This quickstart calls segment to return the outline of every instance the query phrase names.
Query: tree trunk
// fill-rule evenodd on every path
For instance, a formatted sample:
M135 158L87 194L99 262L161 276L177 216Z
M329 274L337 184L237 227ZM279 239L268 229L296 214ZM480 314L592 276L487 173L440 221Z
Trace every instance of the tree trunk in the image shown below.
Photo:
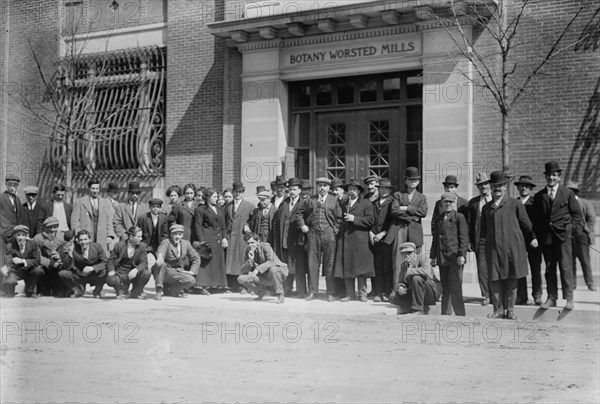
M506 113L502 113L502 127L501 131L502 149L502 169L505 173L509 171L509 128L508 117Z
M71 136L72 135L68 134L66 136L66 148L65 173L65 177L66 199L69 203L73 204L72 174L72 170L73 158L72 148L73 150Z

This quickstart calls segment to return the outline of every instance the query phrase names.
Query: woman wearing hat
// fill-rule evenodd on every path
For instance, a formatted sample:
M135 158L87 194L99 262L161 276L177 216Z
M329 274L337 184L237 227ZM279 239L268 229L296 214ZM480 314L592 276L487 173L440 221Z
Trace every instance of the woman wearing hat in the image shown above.
M340 203L343 214L343 219L337 239L337 247L335 259L335 278L344 278L346 286L346 296L340 300L345 301L355 300L355 279L357 279L360 299L363 303L367 301L367 278L375 276L373 256L369 249L369 231L374 224L374 216L372 202L359 196L365 191L360 181L352 180L343 187L349 198Z
M192 236L192 223L195 210L198 205L195 199L196 193L196 189L195 185L190 183L185 185L183 189L184 197L184 201L174 204L168 217L169 225L176 224L184 225L184 239L191 242Z
M204 190L204 204L197 207L193 219L194 232L196 239L193 245L206 254L200 254L202 258L201 267L196 278L196 282L194 289L205 295L210 294L208 288L223 289L227 287L227 279L225 271L225 261L224 248L228 248L228 242L225 237L226 233L225 213L222 207L218 205L218 192L211 188Z

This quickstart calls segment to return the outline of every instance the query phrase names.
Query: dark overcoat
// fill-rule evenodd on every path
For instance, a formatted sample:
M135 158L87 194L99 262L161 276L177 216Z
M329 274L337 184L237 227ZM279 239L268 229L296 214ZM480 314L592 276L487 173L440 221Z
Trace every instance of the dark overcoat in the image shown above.
M212 256L210 259L202 258L201 263L201 268L198 274L196 284L203 287L223 287L227 286L227 280L225 270L225 252L222 246L222 241L226 235L226 227L225 212L222 207L216 205L216 212L212 210L208 204L197 206L193 221L196 234L199 242L207 242L212 251Z
M225 212L227 235L229 245L227 249L226 258L226 275L241 275L241 267L244 263L244 259L243 255L247 244L244 240L244 226L248 224L249 219L254 207L249 201L242 200L236 212L234 212L235 201L227 206Z
M192 203L190 208L187 202L184 201L174 204L170 213L168 217L169 227L173 224L179 224L184 226L184 239L191 242L197 240L195 234L193 234L193 228L192 224L195 211L198 205L194 200Z

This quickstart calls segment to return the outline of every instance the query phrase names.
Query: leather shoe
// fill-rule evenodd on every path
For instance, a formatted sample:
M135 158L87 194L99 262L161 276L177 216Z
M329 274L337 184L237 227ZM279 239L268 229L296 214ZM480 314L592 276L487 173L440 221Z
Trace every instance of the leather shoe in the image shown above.
M588 290L593 291L598 291L598 288L593 284L589 285L588 286Z
M352 297L347 296L340 299L341 302L348 302L355 299L350 298Z
M327 300L329 302L335 302L335 300L334 296L330 295L328 295Z
M162 300L163 292L162 288L157 288L155 294L154 299L158 301L160 301Z
M567 300L567 302L565 306L564 307L565 310L573 310L574 308L574 304L572 298L571 300Z
M285 299L285 295L284 294L280 294L277 299L276 304L283 304Z
M375 296L373 300L375 302L382 302L382 298L379 296Z
M494 319L501 319L505 318L504 314L502 313L495 313L493 314L489 314L488 313L487 318Z
M361 296L360 299L361 302L368 302L368 300L367 296Z
M311 301L316 299L317 297L315 293L309 293L309 295L304 299L307 301Z
M551 307L556 307L556 300L549 298L539 307L542 309L547 309Z
M490 302L489 298L485 297L484 297L481 304L482 306L486 306L489 305Z
M105 293L104 291L100 291L98 292L94 291L93 293L93 297L99 299L101 299L105 297Z
M543 302L542 301L541 297L536 297L535 300L535 305L539 305L538 306L542 305Z
M243 295L249 294L248 290L244 288L241 288L239 293Z
M506 315L505 318L509 320L518 320L518 318L514 313L514 312L509 310Z

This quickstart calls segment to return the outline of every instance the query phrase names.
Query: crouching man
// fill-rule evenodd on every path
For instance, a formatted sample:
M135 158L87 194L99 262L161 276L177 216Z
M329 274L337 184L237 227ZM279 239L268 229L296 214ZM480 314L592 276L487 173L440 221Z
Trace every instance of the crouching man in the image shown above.
M174 224L169 228L170 234L169 239L163 240L159 246L157 252L157 259L153 271L156 288L155 300L161 300L163 293L168 296L180 297L184 295L183 290L194 286L201 261L200 257L189 241L183 239L184 235L184 225Z
M114 288L118 299L136 298L140 298L143 292L144 287L148 282L150 278L150 273L148 269L148 262L147 258L146 245L141 242L142 238L142 229L136 226L132 226L127 230L128 239L119 242L114 248L108 261L107 267L108 273L106 283ZM129 284L134 284L130 295L129 293Z
M238 276L237 280L242 285L247 287L257 294L257 300L261 300L264 296L268 288L273 287L278 298L276 303L280 304L284 303L284 282L289 273L288 266L277 257L269 243L264 242L260 242L260 237L256 234L251 232L245 235L244 239L248 243L244 255L244 263L241 268L242 275Z
M79 231L76 236L76 244L67 243L61 254L61 259L63 263L63 268L58 274L63 283L71 290L70 297L75 298L81 296L85 293L86 284L94 285L93 298L100 298L104 297L103 286L106 280L106 269L107 257L102 246L99 244L91 241L90 233L85 229Z
M35 290L38 280L44 275L44 271L40 265L40 249L35 241L28 239L29 229L26 225L18 225L13 228L13 234L11 243L7 245L6 265L0 268L0 284L4 297L15 297L15 288L19 280L25 280L25 293L27 297L36 297Z
M43 232L36 234L33 240L37 243L40 250L40 264L44 271L44 276L39 280L37 288L37 293L46 296L64 297L67 294L66 289L58 274L62 267L62 261L59 253L62 242L57 235L58 234L59 222L58 218L51 216L44 220L43 225Z
M416 253L416 245L411 242L407 242L400 245L399 251L402 256L403 261L399 269L394 272L394 289L390 297L390 302L400 307L400 314L428 314L430 305L436 305L436 287L433 278L434 277L432 269L427 258Z

